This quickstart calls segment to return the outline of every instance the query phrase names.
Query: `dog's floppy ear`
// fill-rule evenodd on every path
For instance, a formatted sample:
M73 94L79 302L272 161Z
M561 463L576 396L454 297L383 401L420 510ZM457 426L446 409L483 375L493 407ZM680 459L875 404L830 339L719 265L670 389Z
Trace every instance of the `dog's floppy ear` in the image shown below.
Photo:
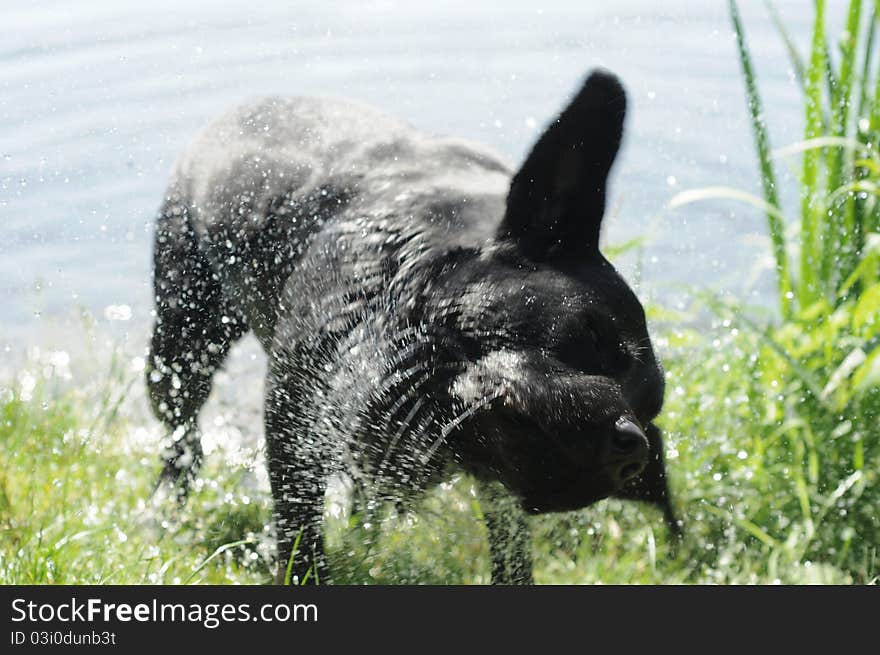
M521 251L529 257L538 260L559 257L584 255L598 248L600 226L605 207L606 181L621 142L626 105L625 91L616 76L606 71L593 71L568 106L545 131L512 181L507 199L506 212L496 236L501 240L513 240Z

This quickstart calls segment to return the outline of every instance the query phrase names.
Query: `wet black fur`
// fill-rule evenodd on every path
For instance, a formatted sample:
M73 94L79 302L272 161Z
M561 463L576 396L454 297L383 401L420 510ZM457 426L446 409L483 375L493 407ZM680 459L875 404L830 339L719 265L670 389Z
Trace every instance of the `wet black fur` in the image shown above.
M652 349L641 304L598 248L608 175L620 143L627 100L615 76L595 71L540 139L516 175L491 151L459 140L430 137L364 106L328 99L266 99L235 110L209 126L178 161L158 220L154 257L157 312L147 378L155 413L173 432L162 475L185 493L202 460L196 418L232 342L252 329L269 356L265 409L266 449L275 508L281 578L297 536L301 537L291 572L300 580L313 565L327 579L321 539L322 506L328 476L344 472L369 499L401 501L460 470L472 474L480 484L489 531L494 582L526 582L532 579L526 516L530 513L576 509L609 495L659 504L671 528L678 530L668 496L660 433L652 423L663 401L663 375ZM610 446L622 423L643 429L651 448L645 469L624 485Z

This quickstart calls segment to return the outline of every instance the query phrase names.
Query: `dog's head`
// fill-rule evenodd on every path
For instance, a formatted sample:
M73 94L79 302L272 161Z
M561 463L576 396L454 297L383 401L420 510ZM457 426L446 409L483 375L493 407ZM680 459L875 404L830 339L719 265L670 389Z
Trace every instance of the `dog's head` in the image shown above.
M559 117L547 128L510 184L505 215L492 245L457 276L455 307L457 328L467 344L466 368L453 381L449 390L462 418L450 442L464 465L479 474L489 472L520 497L524 509L533 512L562 511L582 507L615 492L641 472L650 457L646 426L661 411L665 381L649 340L643 308L629 286L599 251L600 224L604 215L607 178L621 141L626 104L625 92L614 75L595 71Z

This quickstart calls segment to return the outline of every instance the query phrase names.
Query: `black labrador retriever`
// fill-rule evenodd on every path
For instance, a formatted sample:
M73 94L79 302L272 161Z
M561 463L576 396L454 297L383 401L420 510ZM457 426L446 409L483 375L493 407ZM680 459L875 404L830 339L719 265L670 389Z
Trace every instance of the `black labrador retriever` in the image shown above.
M489 150L461 140L429 136L363 105L328 99L271 97L232 111L205 129L178 161L157 224L154 258L157 313L146 376L154 411L172 432L162 475L184 495L202 460L196 417L209 392L213 375L238 337L252 329L270 358L265 403L266 443L278 544L279 579L303 580L310 570L326 581L321 526L327 478L343 472L374 502L407 499L458 470L474 476L481 491L489 531L493 583L529 582L532 577L527 514L577 510L609 495L659 504L672 531L678 527L670 505L660 433L652 423L662 406L665 380L652 348L641 303L598 248L608 174L620 145L626 106L625 92L614 75L593 71L565 110L548 127L516 174Z

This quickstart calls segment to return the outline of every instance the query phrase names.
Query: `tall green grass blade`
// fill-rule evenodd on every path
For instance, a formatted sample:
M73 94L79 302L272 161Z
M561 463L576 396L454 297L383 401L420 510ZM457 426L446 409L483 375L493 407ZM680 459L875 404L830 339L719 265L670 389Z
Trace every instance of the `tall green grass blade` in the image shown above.
M880 70L875 71L876 78L875 82L876 86L873 99L873 109L870 113L869 130L872 132L880 132ZM876 29L878 21L880 21L880 0L875 0L875 7L872 27ZM865 84L869 84L866 79Z
M849 276L843 283L840 290L840 295L845 295L860 279L864 282L865 286L869 286L876 281L876 265L880 258L880 234L869 233L866 238L865 243L860 262Z
M190 575L183 581L184 585L188 584L212 561L228 550L244 545L253 543L253 539L244 539L224 544L220 546L208 557L203 560L198 566L194 568Z
M872 149L865 144L855 139L832 136L823 136L814 139L801 141L779 148L773 150L772 155L775 158L783 158L802 153L808 150L822 149L834 147L839 148L851 153L866 157L870 156Z
M765 0L765 5L773 23L788 52L789 60L794 71L796 80L804 93L806 93L806 68L804 61L774 4L769 0ZM827 130L831 123L831 119L827 112L823 111L823 124Z
M796 78L802 88L805 89L806 85L806 68L803 58L798 51L793 39L788 31L775 6L771 0L765 0L765 6L777 31L785 46L788 53L790 62Z
M834 131L837 136L844 137L849 134L850 117L852 113L852 87L859 39L862 11L862 0L851 0L849 8L846 29L840 44L841 55L840 72L837 87L839 91L836 104L833 108ZM831 182L835 187L840 185L840 179L832 177Z
M293 568L295 560L303 533L303 529L300 529L294 542L291 548L291 552L288 559L283 580L283 585L288 586L291 584Z
M747 97L752 127L759 159L764 197L768 206L780 209L780 204L777 191L776 177L770 154L771 149L761 100L749 52L747 46L736 0L729 0L729 12L736 35L740 61L746 83ZM776 213L766 212L776 268L781 313L784 318L789 318L791 314L792 287L785 238L785 225Z
M873 95L873 106L870 112L869 130L873 136L875 147L880 137L880 64L875 69L875 89ZM880 203L875 203L871 211L867 211L862 220L862 230L863 234L880 231ZM871 29L875 31L880 30L880 0L875 0L875 6ZM867 74L863 82L866 86L870 84ZM866 68L870 67L869 63Z
M860 78L859 101L856 113L858 118L869 118L870 106L874 104L870 95L871 89L870 81L872 76L872 69L877 63L873 56L877 38L878 24L880 20L880 9L875 7L872 11L866 27L866 44L863 54ZM857 136L865 136L869 130L857 130Z
M823 45L822 54L825 77L825 82L830 103L832 107L836 106L839 100L839 89L837 77L833 67L833 60L831 54L831 49L826 38L823 37Z
M870 117L871 107L877 104L877 99L870 96L871 86L870 82L874 63L874 50L878 27L878 13L876 6L871 12L866 30L867 34L862 66L859 81L859 99L855 117L856 121L855 138L862 144L868 146L871 142L869 124L863 122ZM872 207L862 198L857 198L853 203L853 215L851 219L853 225L852 252L859 253L863 249L865 236L870 230L869 220L872 212ZM863 160L856 160L853 165L853 176L857 182L866 179L871 172ZM847 268L846 273L857 264L853 264Z
M851 0L849 8L846 29L840 43L841 57L838 96L832 109L834 120L834 135L845 138L850 132L850 119L853 109L852 105L854 100L852 89L862 12L862 0ZM824 249L826 263L824 267L829 268L835 256L839 257L840 265L840 277L846 277L854 265L859 228L856 224L855 197L849 194L845 200L842 221L829 220L829 237ZM828 188L829 192L852 180L853 157L843 150L834 150L829 153L830 165ZM834 212L831 216L836 216L839 212Z
M804 153L801 195L801 256L800 283L798 287L799 303L801 307L809 307L823 295L823 290L820 285L823 261L820 234L822 215L819 196L819 171L820 155L817 151L809 150ZM822 134L822 83L823 71L827 59L824 32L824 20L825 0L816 0L816 11L809 68L807 78L805 136L805 141L817 138Z

